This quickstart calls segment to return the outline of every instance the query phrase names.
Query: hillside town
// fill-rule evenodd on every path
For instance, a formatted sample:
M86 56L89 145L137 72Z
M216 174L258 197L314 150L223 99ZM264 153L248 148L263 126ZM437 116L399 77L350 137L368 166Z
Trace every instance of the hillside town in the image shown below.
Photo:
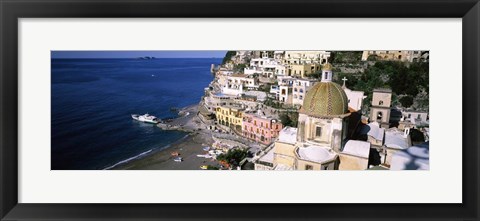
M429 51L358 51L354 52L338 51L228 51L221 65L212 64L211 69L214 79L206 88L196 113L198 129L211 134L214 139L214 144L207 148L205 157L212 157L217 164L203 167L206 169L279 170L429 170L428 65L429 59Z

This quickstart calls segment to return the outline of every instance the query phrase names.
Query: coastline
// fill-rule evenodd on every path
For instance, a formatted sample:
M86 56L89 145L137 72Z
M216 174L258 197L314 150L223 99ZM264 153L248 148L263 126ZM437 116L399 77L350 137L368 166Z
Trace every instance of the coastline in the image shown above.
M201 165L207 165L218 166L216 161L212 161L212 159L208 159L197 157L200 154L205 154L203 147L207 146L211 147L214 141L210 132L200 129L202 125L197 116L198 108L199 104L193 104L179 109L179 117L172 119L166 124L158 125L161 128L167 130L175 130L189 132L186 136L165 148L149 153L142 157L120 164L108 169L115 170L199 170ZM183 158L183 162L176 162L172 159L176 158L170 154L173 152L178 152L179 156Z

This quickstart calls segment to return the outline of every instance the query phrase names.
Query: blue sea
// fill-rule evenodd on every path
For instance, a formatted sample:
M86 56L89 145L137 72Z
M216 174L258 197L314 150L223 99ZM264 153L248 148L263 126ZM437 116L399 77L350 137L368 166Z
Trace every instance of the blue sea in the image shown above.
M154 125L134 121L130 115L147 113L162 118L170 118L178 115L170 108L179 108L198 103L205 89L213 79L210 69L211 64L220 64L222 59L216 58L185 59L172 58L166 59L159 58L151 60L131 59L51 59L52 77L51 95L52 107L52 129L51 170L86 170L105 169L149 154L167 147L174 142L185 137L185 133L177 131L164 131Z

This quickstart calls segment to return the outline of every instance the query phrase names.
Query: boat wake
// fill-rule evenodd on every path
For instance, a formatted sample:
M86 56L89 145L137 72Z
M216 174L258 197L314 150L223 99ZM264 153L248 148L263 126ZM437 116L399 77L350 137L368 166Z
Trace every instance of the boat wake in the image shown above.
M104 170L108 170L113 168L121 164L123 164L135 159L137 159L151 152L152 152L153 149L149 149L151 150L146 151L135 156L121 161L111 166L109 166L103 169Z

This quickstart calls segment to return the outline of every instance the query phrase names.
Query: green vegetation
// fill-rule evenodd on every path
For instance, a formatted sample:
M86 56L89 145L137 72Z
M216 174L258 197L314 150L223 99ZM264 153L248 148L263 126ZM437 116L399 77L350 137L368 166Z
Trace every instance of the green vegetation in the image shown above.
M371 96L375 88L391 88L394 95L398 95L401 100L396 101L394 98L394 102L400 102L405 107L415 106L417 108L428 108L429 74L429 62L419 62L407 63L392 61L378 61L373 65L366 68L363 74L351 74L339 73L335 79L335 82L341 85L343 84L342 78L346 76L348 80L346 83L347 87L354 90L364 91L368 96L366 100L371 100ZM412 98L411 103L408 97Z
M400 102L402 106L407 108L411 106L412 106L413 102L413 97L408 95L406 96L404 96L399 99L399 103Z
M222 64L226 64L227 62L231 60L231 57L236 55L236 51L227 51L227 52L224 58L223 59Z
M264 103L264 105L274 108L279 109L277 108L282 108L282 104L278 101L274 99L270 98L267 98Z
M247 157L248 153L248 151L243 149L237 148L235 149L231 149L226 153L218 155L217 158L218 161L224 161L229 164L232 168L235 168L240 165L240 162Z
M377 61L379 59L377 55L370 55L367 57L367 61Z
M264 83L266 84L261 84L259 87L259 91L264 91L262 92L269 93L270 91L270 89L272 84L270 83Z
M322 73L321 69L320 71L317 71L308 75L307 77L315 79L320 79L322 74Z
M413 145L417 144L420 144L425 142L425 138L423 132L422 132L417 129L412 129L414 128L410 129L410 133L411 141L415 144Z
M364 52L360 51L340 51L336 52L332 52L331 55L330 59L330 63L337 64L343 64L347 63L352 64L358 63L361 61L362 53Z
M289 126L293 127L297 127L298 122L298 118L299 114L298 112L288 111L289 112L284 112L279 115L279 117L281 121L284 126L284 127Z
M239 65L235 65L233 70L235 71L233 72L239 72L243 73L244 72L244 68L248 67L247 66L247 64L237 64Z

